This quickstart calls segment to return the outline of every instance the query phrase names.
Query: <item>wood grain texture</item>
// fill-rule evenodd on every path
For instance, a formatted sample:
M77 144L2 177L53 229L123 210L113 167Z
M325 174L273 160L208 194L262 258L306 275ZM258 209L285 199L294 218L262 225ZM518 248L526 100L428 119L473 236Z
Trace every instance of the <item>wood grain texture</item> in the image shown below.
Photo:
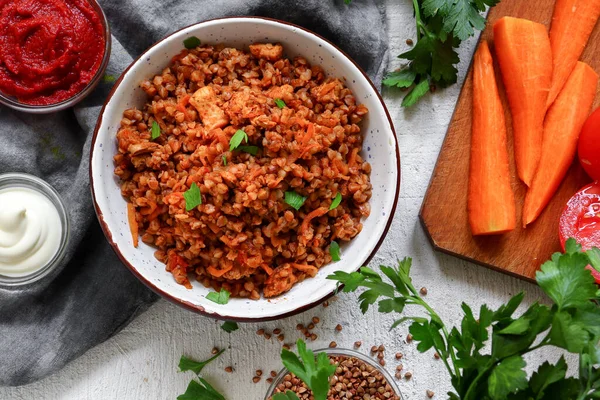
M446 136L421 209L420 218L430 239L437 250L457 256L487 267L530 281L534 280L536 271L542 262L548 259L552 253L560 250L558 235L558 221L566 202L579 189L590 181L576 160L550 203L536 222L525 229L521 227L522 209L527 188L517 177L514 159L513 138L510 113L499 69L496 62L496 74L505 110L508 132L508 148L511 165L512 186L516 196L518 228L505 235L485 237L472 237L468 223L467 203L472 97L472 70L468 73ZM534 2L514 1L503 1L489 13L487 27L479 40L487 40L494 53L492 28L495 21L506 15L525 18L550 26L555 0L539 0ZM594 31L581 59L600 72L600 24ZM599 104L596 97L595 107Z

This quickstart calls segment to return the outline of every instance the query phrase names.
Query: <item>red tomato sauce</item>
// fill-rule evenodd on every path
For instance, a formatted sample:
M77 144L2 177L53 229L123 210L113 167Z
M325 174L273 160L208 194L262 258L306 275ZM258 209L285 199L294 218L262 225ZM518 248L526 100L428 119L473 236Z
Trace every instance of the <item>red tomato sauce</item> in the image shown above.
M104 29L100 17L86 0L0 0L0 91L7 95L16 97L22 103L33 105L49 105L59 103L72 97L84 89L98 71L102 62L105 45Z

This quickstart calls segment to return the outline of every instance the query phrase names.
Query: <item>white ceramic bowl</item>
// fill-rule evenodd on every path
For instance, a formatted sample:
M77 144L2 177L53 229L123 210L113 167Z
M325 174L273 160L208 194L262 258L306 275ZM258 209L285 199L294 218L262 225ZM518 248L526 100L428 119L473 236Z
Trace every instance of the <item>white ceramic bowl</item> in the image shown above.
M93 138L90 160L90 172L92 193L98 217L107 239L126 266L143 282L165 298L189 309L214 318L241 321L260 321L276 319L303 311L320 303L333 294L336 283L325 278L338 269L351 273L367 263L374 254L382 241L392 220L399 193L400 171L399 151L393 125L384 103L373 84L355 63L330 42L300 27L270 19L250 17L235 17L207 21L183 29L158 42L138 58L117 81L100 114ZM362 156L372 164L371 180L373 187L370 216L365 220L362 232L343 248L341 261L324 266L314 278L305 280L280 297L268 300L231 299L226 305L220 305L205 299L209 290L193 280L191 290L177 284L169 272L165 272L165 265L156 260L153 254L156 249L141 242L138 248L133 248L126 212L126 202L120 193L119 182L114 173L113 157L116 152L116 134L124 110L136 106L140 109L148 98L139 86L141 81L157 74L169 64L171 58L183 49L183 39L195 35L205 43L222 43L236 47L246 47L255 42L278 42L283 44L286 57L302 55L312 63L322 66L329 76L346 77L346 84L353 92L358 102L366 105L369 110L368 116L362 123L362 131L365 136Z

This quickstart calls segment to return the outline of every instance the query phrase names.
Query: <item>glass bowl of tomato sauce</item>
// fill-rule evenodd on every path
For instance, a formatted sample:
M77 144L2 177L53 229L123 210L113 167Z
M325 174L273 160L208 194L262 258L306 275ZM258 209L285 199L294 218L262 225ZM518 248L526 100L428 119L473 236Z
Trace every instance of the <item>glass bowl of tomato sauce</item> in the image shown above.
M56 112L73 106L89 95L103 78L110 57L111 47L111 38L109 24L102 9L96 0L13 0L8 2L0 2L0 103L19 111L40 114Z

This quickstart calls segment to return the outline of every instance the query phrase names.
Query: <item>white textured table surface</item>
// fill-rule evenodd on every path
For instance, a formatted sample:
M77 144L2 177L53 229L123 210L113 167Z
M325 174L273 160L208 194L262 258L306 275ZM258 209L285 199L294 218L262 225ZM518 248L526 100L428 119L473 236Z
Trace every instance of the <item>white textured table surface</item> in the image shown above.
M163 300L159 301L116 336L91 350L59 372L39 382L19 388L0 388L0 399L125 399L158 399L173 400L185 390L193 374L178 372L177 364L182 353L198 360L208 358L213 347L228 348L221 358L206 369L206 377L231 400L263 400L268 385L263 378L257 385L252 382L255 370L261 369L265 372L282 369L279 359L281 343L274 339L267 341L255 333L260 327L270 331L276 328L282 329L289 343L300 337L295 328L299 322L306 323L315 315L322 319L315 330L319 340L308 344L313 348L327 347L332 340L342 347L351 347L357 339L363 342L362 352L368 352L372 345L385 344L387 368L392 372L397 364L393 356L397 352L403 352L404 371L413 371L413 379L398 382L406 400L427 400L426 389L436 392L435 398L443 399L450 388L448 376L441 362L433 359L433 353L419 354L414 344L405 344L407 328L404 324L393 331L387 331L393 319L371 311L362 316L355 295L342 294L326 308L320 306L303 314L276 322L240 325L240 330L230 335L220 329L220 323L194 314ZM533 285L433 251L418 220L418 213L476 42L474 38L461 46L460 82L450 88L428 96L417 106L409 111L400 108L400 97L388 92L384 96L397 130L402 160L401 196L391 229L372 264L390 264L407 254L414 258L413 279L417 287L424 286L428 289L427 299L449 325L459 323L461 316L460 304L464 301L478 309L482 302L496 308L517 292L526 291L528 304L542 296L541 292ZM409 1L387 0L391 63L396 67L396 55L405 50L405 39L414 37L414 23L412 7ZM543 359L557 360L560 352L536 353L528 359L531 369ZM225 373L224 368L231 365L236 371L232 374ZM334 331L337 324L344 326L342 332Z

